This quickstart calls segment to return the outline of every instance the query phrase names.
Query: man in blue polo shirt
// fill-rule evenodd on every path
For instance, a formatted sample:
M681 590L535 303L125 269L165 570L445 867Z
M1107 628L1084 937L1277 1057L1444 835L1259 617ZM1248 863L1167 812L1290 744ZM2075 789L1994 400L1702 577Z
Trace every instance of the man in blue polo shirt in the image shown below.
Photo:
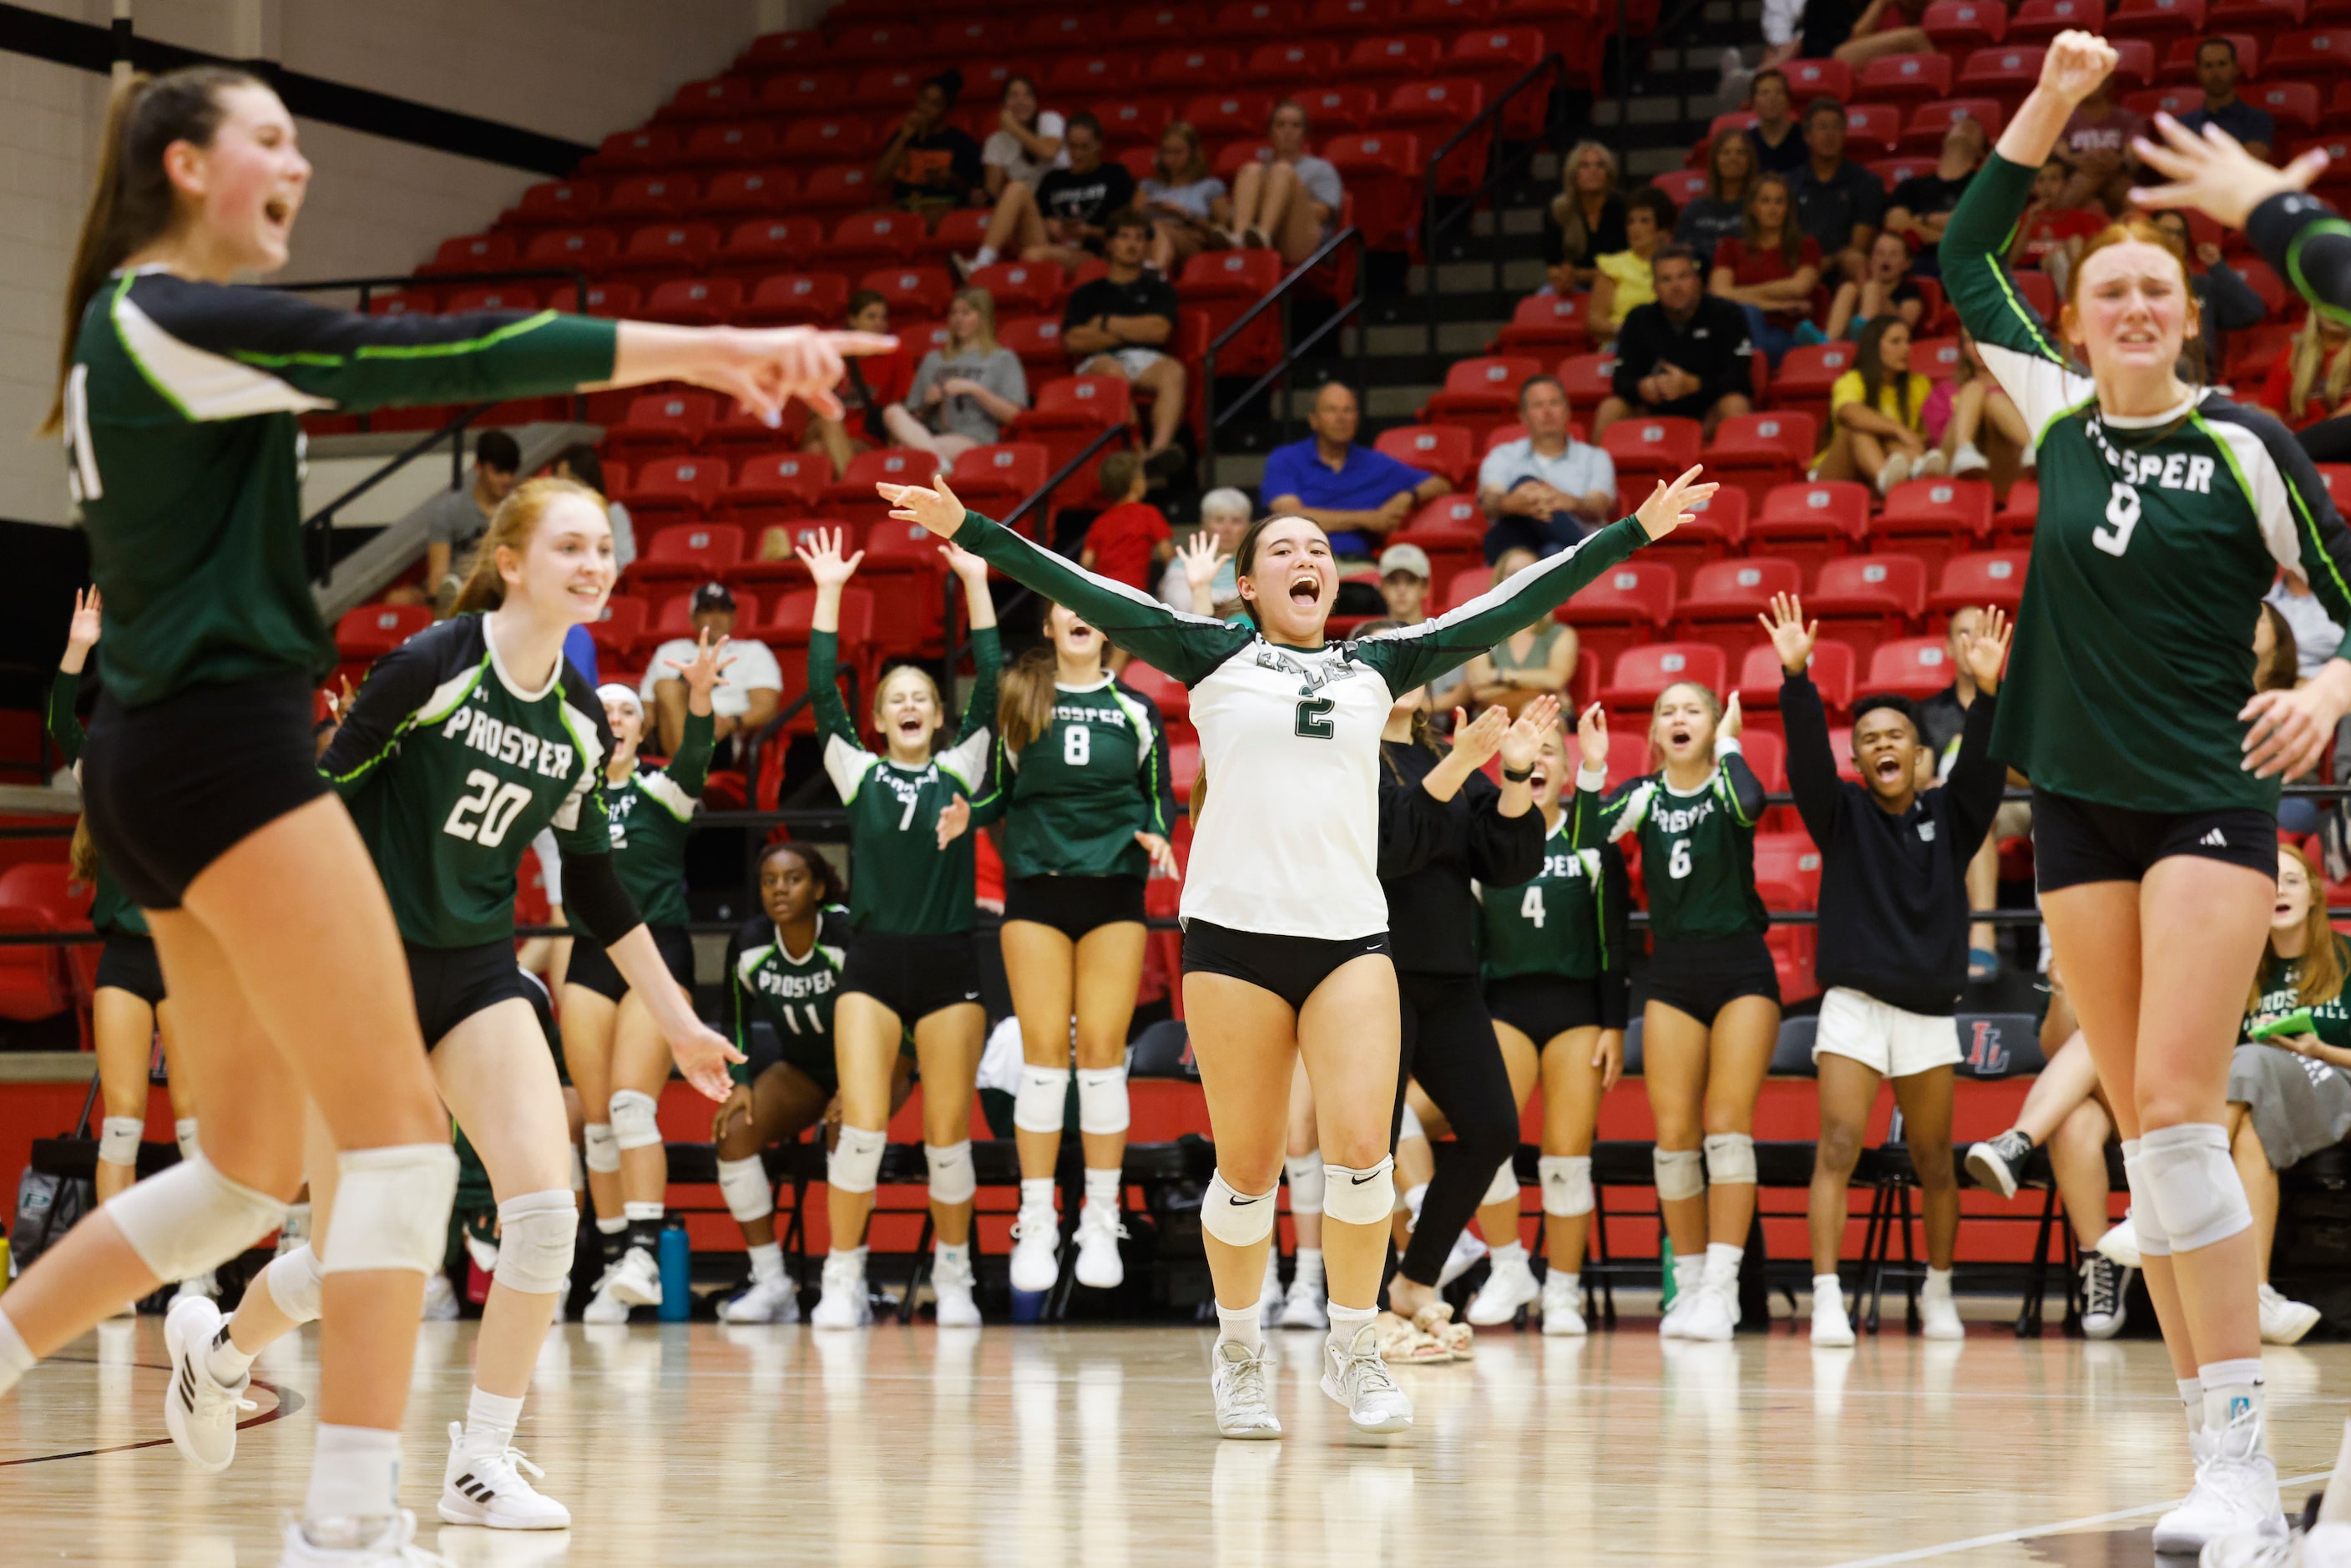
M1334 381L1321 387L1309 419L1313 436L1269 453L1260 489L1268 513L1301 516L1320 525L1329 536L1334 557L1369 560L1382 538L1398 528L1420 504L1448 493L1451 486L1442 476L1427 475L1373 448L1352 444L1361 418L1355 394L1344 385Z
M2179 118L2183 127L2199 135L2207 124L2217 124L2235 138L2255 157L2269 160L2275 139L2274 118L2268 112L2246 103L2236 94L2241 68L2235 43L2227 36L2214 36L2200 42L2196 55L2197 78L2205 96L2202 106Z

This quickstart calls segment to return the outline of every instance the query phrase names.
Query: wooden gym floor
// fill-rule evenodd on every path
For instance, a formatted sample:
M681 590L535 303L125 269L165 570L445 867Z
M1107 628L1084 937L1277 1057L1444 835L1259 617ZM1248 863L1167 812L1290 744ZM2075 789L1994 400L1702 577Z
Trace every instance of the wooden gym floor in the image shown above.
M1419 1425L1402 1437L1361 1440L1314 1387L1317 1334L1277 1333L1280 1443L1220 1443L1208 1420L1206 1331L1150 1328L811 1331L695 1325L560 1328L543 1359L518 1441L576 1518L569 1532L524 1535L441 1526L434 1514L449 1421L463 1414L472 1326L425 1324L407 1432L405 1501L420 1514L420 1540L458 1564L1000 1563L1007 1568L1284 1568L1625 1562L1743 1564L2147 1563L2150 1522L2189 1481L2168 1368L2156 1342L2019 1341L1988 1320L1962 1344L1932 1345L1894 1331L1848 1352L1815 1352L1788 1321L1721 1347L1660 1343L1648 1318L1631 1318L1584 1342L1488 1330L1473 1363L1405 1370ZM234 1469L211 1479L184 1467L163 1438L162 1319L115 1322L32 1373L0 1411L0 1562L246 1566L275 1563L278 1523L299 1500L315 1426L315 1335L277 1346L256 1370L255 1400ZM2334 1454L2351 1386L2351 1345L2268 1351L2273 1444L2294 1508Z

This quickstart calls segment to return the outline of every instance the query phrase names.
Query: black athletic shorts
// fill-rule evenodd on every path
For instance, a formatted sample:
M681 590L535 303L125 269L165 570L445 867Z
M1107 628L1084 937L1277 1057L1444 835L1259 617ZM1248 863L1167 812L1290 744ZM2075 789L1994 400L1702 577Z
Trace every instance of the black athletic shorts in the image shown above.
M1029 922L1053 927L1074 943L1100 926L1123 923L1143 923L1145 919L1144 880L1130 876L1043 875L1007 880L1003 920Z
M578 985L617 1003L630 988L612 962L605 946L584 935L575 938L565 977L566 986ZM695 980L695 961L690 934L681 926L653 926L648 928L671 975L691 992Z
M107 933L95 972L94 988L115 988L130 992L153 1007L165 1000L166 993L155 946L150 936L120 932Z
M2098 882L2138 882L2158 861L2176 855L2199 856L2246 867L2274 878L2277 863L2277 828L2274 813L2247 807L2175 814L2137 811L2035 789L2033 796L2033 848L2036 887L2041 894Z
M89 730L81 761L84 806L94 841L107 868L134 904L144 909L177 909L187 884L248 834L329 792L316 764L311 685L290 673L225 685L193 685L155 704L128 711L102 695Z
M910 935L852 930L840 983L841 993L862 993L884 1004L908 1030L930 1014L962 1004L982 1004L980 972L972 933Z
M829 1096L839 1092L837 1060L831 1040L805 1035L796 1037L778 1032L779 1063L793 1068L814 1082Z
M1388 932L1340 940L1245 932L1195 919L1186 922L1181 959L1182 972L1224 975L1248 982L1281 998L1294 1010L1299 1009L1332 972L1355 958L1373 954L1391 955Z
M440 948L404 944L418 1018L429 1051L467 1019L507 999L544 998L544 987L518 967L512 940L503 939L473 946Z
M1656 938L1646 975L1648 999L1668 1005L1709 1026L1725 1005L1746 997L1764 997L1777 1004L1781 998L1773 958L1760 931L1725 938L1669 940Z
M1579 979L1555 975L1525 975L1489 980L1484 993L1489 1012L1498 1021L1510 1025L1527 1036L1539 1050L1561 1034L1583 1028L1604 1027L1600 998L1602 981L1599 977Z

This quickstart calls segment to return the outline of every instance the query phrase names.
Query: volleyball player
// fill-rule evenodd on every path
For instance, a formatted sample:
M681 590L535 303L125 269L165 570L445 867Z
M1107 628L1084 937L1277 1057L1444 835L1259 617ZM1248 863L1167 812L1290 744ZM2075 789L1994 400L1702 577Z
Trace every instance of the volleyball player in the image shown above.
M2283 1543L2275 1469L2266 1452L2253 1230L2223 1125L2226 1083L2243 998L2262 951L2274 899L2276 779L2314 767L2351 699L2351 645L2294 689L2254 693L2251 646L2261 600L2281 565L2304 572L2337 623L2351 624L2351 541L2309 459L2276 421L2179 379L2175 365L2199 319L2176 239L2147 220L2131 218L2090 239L2075 265L2056 340L2021 303L2000 255L2033 177L2074 108L2114 69L2116 51L2089 34L2064 32L2049 45L2040 77L1952 214L1942 246L1944 282L1993 373L2038 434L2042 504L1992 751L2033 779L2036 876L2053 946L2120 1127L2144 1270L2189 1414L2198 1480L2187 1501L2156 1524L2156 1549L2181 1552L2231 1536Z
M647 1006L634 995L601 948L592 942L577 946L564 976L565 1057L583 1107L583 1158L590 1171L618 1177L623 1210L596 1217L600 1234L624 1233L626 1244L581 1313L583 1322L626 1322L632 1307L659 1307L663 1290L656 1257L667 1182L665 1146L657 1121L659 1095L669 1076L670 1053ZM642 914L671 978L691 995L695 962L684 883L684 849L707 775L714 737L712 692L732 659L704 632L693 660L668 660L687 688L686 712L678 748L664 768L646 769L638 765L648 721L636 691L622 684L606 685L595 692L615 742L601 779L610 822L613 867Z
M205 1149L101 1207L24 1273L0 1310L0 1393L31 1364L162 1280L199 1274L274 1230L302 1176L301 1105L315 1104L347 1191L340 1250L326 1259L319 1433L309 1493L286 1540L288 1562L390 1563L407 1552L414 1524L396 1505L399 1440L423 1276L439 1263L455 1171L402 967L397 928L362 845L315 769L310 692L336 662L308 580L300 528L298 413L469 398L489 401L674 379L710 387L773 419L794 395L832 410L841 356L893 345L799 329L703 329L496 312L444 318L355 316L231 281L281 268L310 177L288 111L265 83L234 68L204 66L127 81L111 101L68 286L52 430L58 431L110 624L99 654L105 688L83 758L87 816L108 869L148 918L187 1053Z
M600 614L613 580L610 524L601 497L574 481L541 478L519 486L495 512L450 620L420 632L375 664L319 765L356 817L399 920L437 1091L483 1160L497 1201L498 1256L476 1345L474 1385L464 1424L455 1424L438 1511L442 1521L508 1529L564 1529L569 1512L532 1488L513 1439L538 1354L569 1279L578 1224L566 1101L512 941L519 862L535 833L551 824L564 858L569 908L583 930L600 939L670 1044L687 1080L716 1101L725 1098L732 1049L695 1017L615 869L602 777L613 744L592 689L561 654L566 632ZM224 1333L184 1336L175 1383L235 1386L263 1345L318 1313L318 1257L307 1247L272 1261ZM224 1469L235 1453L234 1421L194 1422L182 1413L172 1433L183 1455L205 1469ZM313 1168L313 1233L340 1234L335 1183ZM715 677L715 651L705 644L686 678L705 690ZM208 1301L181 1302L172 1314L218 1322Z
M1129 586L1092 575L963 506L948 487L879 486L895 517L956 539L1014 580L1079 613L1118 645L1189 686L1211 789L1200 809L1183 897L1186 1012L1215 1136L1217 1167L1203 1202L1202 1225L1221 1320L1212 1379L1219 1432L1238 1438L1277 1437L1259 1319L1265 1248L1272 1229L1293 1061L1302 1051L1313 1086L1324 1161L1323 1233L1331 1327L1320 1385L1361 1431L1397 1431L1411 1425L1411 1402L1384 1366L1373 1325L1395 1193L1388 1150L1395 1093L1397 995L1376 864L1378 737L1395 696L1456 667L1544 614L1646 540L1667 533L1714 490L1693 469L1656 489L1638 512L1439 618L1360 642L1332 643L1324 635L1339 578L1323 530L1301 517L1271 516L1253 523L1236 551L1237 585L1251 622L1238 625L1171 611Z
M1899 696L1866 695L1855 703L1851 753L1861 784L1840 779L1822 699L1807 673L1818 626L1805 623L1796 597L1775 594L1771 615L1758 617L1781 660L1791 787L1806 828L1821 852L1817 975L1825 988L1813 1048L1821 1119L1808 1210L1814 1271L1811 1339L1819 1347L1855 1343L1837 1271L1847 1221L1849 1187L1881 1082L1891 1079L1923 1204L1928 1267L1917 1308L1925 1338L1954 1340L1965 1337L1951 1291L1959 1207L1951 1138L1955 1065L1963 1058L1954 1010L1967 981L1969 937L1968 865L2000 807L2006 771L1988 749L2009 635L2002 612L1991 607L1958 638L1964 669L1977 687L1945 786L1920 791L1921 732L1916 709Z
M1644 1077L1657 1132L1653 1161L1658 1198L1674 1250L1676 1298L1659 1323L1661 1335L1728 1341L1740 1321L1739 1273L1756 1207L1753 1112L1776 1045L1781 1012L1776 970L1763 936L1769 919L1753 883L1753 841L1765 791L1740 751L1740 712L1735 693L1726 708L1710 688L1685 681L1667 687L1655 701L1648 739L1656 768L1602 799L1607 747L1605 714L1596 703L1582 718L1573 844L1580 851L1630 835L1641 845L1652 940L1643 1041Z
M1493 1248L1492 1271L1465 1314L1477 1326L1504 1323L1540 1292L1541 1328L1547 1336L1584 1334L1579 1276L1595 1207L1590 1164L1600 1102L1622 1074L1628 1008L1629 881L1622 853L1614 843L1574 849L1562 794L1571 773L1564 737L1555 712L1533 758L1529 784L1543 824L1544 856L1539 874L1520 883L1484 887L1479 916L1485 994L1519 1105L1539 1080L1545 1099L1539 1165L1548 1270L1538 1288L1518 1239L1520 1194L1513 1176L1510 1193L1480 1209L1480 1226ZM1604 746L1587 764L1605 768Z
M1055 1184L1074 1046L1085 1195L1075 1233L1077 1282L1106 1290L1123 1282L1120 1207L1125 1133L1129 1124L1124 1051L1145 954L1144 882L1151 873L1176 874L1169 837L1175 814L1163 721L1152 701L1113 679L1104 664L1110 646L1098 631L1068 607L1049 605L1042 624L1049 643L1027 652L1002 674L989 791L975 807L982 820L999 815L1006 881L1002 952L1025 1056L1014 1119L1022 1184L1009 1278L1015 1291L1046 1291L1059 1277Z
M863 554L842 557L840 532L817 536L801 550L817 587L807 672L827 769L851 817L851 855L857 871L833 1032L842 1120L828 1165L830 1245L811 1326L840 1329L871 1322L864 1239L890 1118L893 1074L904 1034L912 1030L924 1086L924 1134L935 1247L932 1275L940 1327L978 1325L969 1246L977 1184L969 1143L969 1115L987 1026L972 933L976 923L974 846L967 837L974 794L984 789L1000 657L986 563L958 549L942 548L966 593L977 679L954 744L934 754L934 738L947 718L945 698L926 671L908 664L887 673L874 695L872 720L885 740L881 753L865 748L839 694L836 676L840 597Z

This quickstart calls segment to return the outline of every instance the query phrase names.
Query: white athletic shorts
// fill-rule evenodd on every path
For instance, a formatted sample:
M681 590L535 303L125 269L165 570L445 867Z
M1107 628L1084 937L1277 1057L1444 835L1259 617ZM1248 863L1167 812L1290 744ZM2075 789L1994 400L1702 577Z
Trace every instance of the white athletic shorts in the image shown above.
M1813 1056L1829 1052L1853 1059L1888 1077L1905 1077L1963 1060L1956 1018L1918 1015L1892 1006L1847 988L1833 988L1824 994L1819 1013Z
M1126 378L1132 380L1138 378L1165 356L1159 350L1144 346L1127 346L1107 351L1109 357L1114 360Z

